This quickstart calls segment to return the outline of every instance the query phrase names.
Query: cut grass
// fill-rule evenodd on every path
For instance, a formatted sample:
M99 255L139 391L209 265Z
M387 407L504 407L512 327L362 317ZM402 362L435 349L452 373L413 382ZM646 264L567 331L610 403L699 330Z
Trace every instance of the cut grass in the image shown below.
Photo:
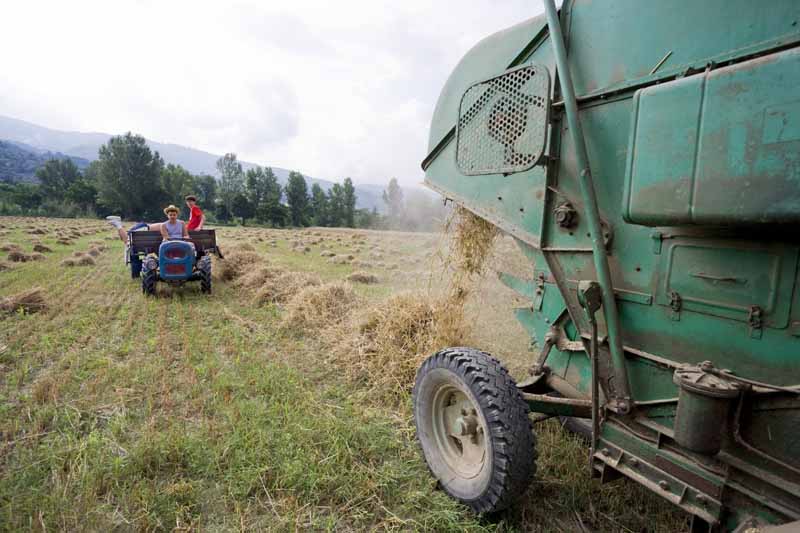
M371 394L373 379L345 379L348 368L325 357L331 347L315 328L287 326L284 302L260 304L243 283L256 262L237 269L236 281L216 282L212 296L201 295L196 285L160 291L162 297L146 299L121 262L121 243L109 241L109 250L84 268L60 268L59 262L112 231L97 221L37 221L37 226L52 228L43 239L50 246L69 227L95 229L75 237L72 246L55 246L45 260L17 264L0 275L0 298L37 286L45 287L49 307L35 314L14 313L3 320L0 335L0 530L21 530L341 530L390 529L442 531L576 531L576 517L600 531L675 531L685 524L684 516L634 484L600 485L589 479L585 445L563 433L556 423L537 426L540 444L539 476L519 507L490 520L473 516L437 490L418 453L413 434L408 396L399 394L386 404ZM354 265L330 265L318 252L323 243L338 255L350 254L355 241L366 258L371 246L380 245L386 255L420 258L421 248L430 251L432 236L369 232L354 240L348 231L319 230L314 233L235 228L219 232L253 246L259 263L336 283L355 271ZM501 357L517 352L503 338L515 335L511 301L493 284L482 288L492 293L493 328L474 328L476 345L490 344ZM423 289L428 277L418 271L410 276L382 276L380 285L353 285L359 306L377 308L399 289ZM29 249L28 220L0 219L10 232L6 239ZM314 253L292 251L290 242L302 239ZM524 368L532 355L522 352L510 367ZM225 252L236 248L223 241Z

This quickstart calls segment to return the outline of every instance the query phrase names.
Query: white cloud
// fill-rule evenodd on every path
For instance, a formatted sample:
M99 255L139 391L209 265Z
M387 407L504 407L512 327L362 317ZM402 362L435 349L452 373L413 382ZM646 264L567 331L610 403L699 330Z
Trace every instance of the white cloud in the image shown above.
M234 151L244 160L301 170L316 177L339 179L348 176L361 183L381 183L394 176L409 185L422 179L419 163L425 155L429 122L439 91L456 63L477 40L542 11L537 3L515 0L501 3L489 0L455 2L405 1L308 1L282 2L243 0L230 2L149 0L19 1L5 5L0 25L0 46L5 51L0 75L0 113L58 129L116 133L131 130L158 141L177 143L217 153Z

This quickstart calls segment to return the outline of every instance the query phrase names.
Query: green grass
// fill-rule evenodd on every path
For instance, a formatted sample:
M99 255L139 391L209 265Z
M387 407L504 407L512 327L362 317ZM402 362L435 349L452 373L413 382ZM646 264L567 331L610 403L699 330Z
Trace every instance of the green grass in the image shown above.
M45 262L22 264L0 274L0 297L37 285L45 288L50 308L43 313L0 318L0 530L126 531L187 529L210 531L249 530L344 530L389 529L443 531L575 531L578 521L602 531L673 531L684 526L683 515L631 483L602 486L589 479L585 445L550 422L537 427L540 443L539 475L520 505L499 517L477 518L437 489L417 451L408 401L392 409L368 399L364 386L344 381L343 370L326 364L326 346L312 333L281 328L281 310L273 306L254 307L228 284L216 283L213 296L202 296L196 286L160 289L159 297L146 299L121 262L121 243L113 241L94 267L60 268L58 260L111 232L98 225L100 234L83 237L70 247L47 244L56 250ZM329 264L316 245L308 254L294 253L283 239L276 248L255 242L258 251L284 267L316 272L325 279L340 279L357 268ZM414 284L392 272L378 271L384 284L356 289L370 303ZM408 256L415 267L425 268L425 261L414 257L430 236L409 236L392 244L398 263ZM485 341L499 350L518 346L518 339L506 345L499 325ZM31 237L17 227L0 242L28 243ZM424 285L430 277L422 271L411 278ZM350 243L335 243L334 251L344 253ZM0 218L3 225L31 223ZM510 300L491 304L510 308ZM224 229L233 236L242 229Z

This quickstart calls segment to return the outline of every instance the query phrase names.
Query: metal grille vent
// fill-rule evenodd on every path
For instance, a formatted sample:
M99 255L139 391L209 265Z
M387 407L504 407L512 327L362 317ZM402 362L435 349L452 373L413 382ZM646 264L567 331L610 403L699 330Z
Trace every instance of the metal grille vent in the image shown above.
M456 160L460 171L466 175L473 175L520 172L532 168L541 157L546 142L549 105L549 74L546 68L536 65L526 65L494 78L472 85L464 94L460 102L457 136Z

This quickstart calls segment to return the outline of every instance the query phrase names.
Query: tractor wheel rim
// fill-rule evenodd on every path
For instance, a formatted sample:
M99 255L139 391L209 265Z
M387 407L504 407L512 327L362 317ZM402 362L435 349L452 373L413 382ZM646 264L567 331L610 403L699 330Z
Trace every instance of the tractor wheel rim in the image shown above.
M485 424L478 412L477 407L465 392L452 385L444 385L435 392L432 404L432 427L435 441L445 463L458 475L463 478L475 478L482 470L486 461L486 433Z

